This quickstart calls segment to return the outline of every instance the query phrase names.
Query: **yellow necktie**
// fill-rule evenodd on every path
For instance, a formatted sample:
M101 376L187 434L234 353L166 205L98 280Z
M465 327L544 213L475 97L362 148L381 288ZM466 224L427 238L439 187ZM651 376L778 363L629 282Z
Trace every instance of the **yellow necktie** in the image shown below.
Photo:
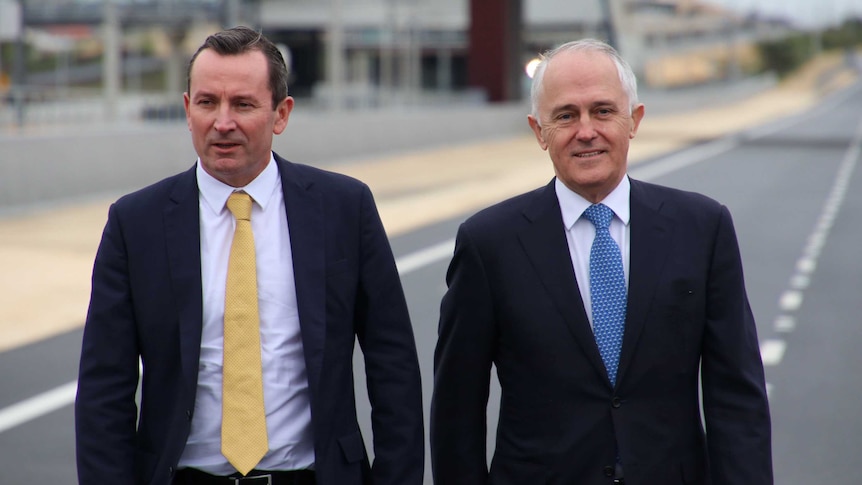
M237 221L230 253L226 288L224 322L222 434L222 453L238 471L245 475L256 466L268 450L268 443L265 416L261 364L260 339L255 249L250 220L252 201L248 193L234 192L227 201L227 205Z

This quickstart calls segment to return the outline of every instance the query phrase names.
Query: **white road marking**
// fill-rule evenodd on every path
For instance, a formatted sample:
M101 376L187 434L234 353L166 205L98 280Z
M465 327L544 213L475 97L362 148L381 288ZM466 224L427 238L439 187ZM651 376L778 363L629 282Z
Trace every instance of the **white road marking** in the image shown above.
M73 381L43 393L24 400L0 410L0 433L59 409L73 402L76 394L77 381Z
M77 380L65 384L7 407L0 410L0 433L18 426L73 403L76 395ZM662 159L645 167L634 167L630 172L635 179L648 180L689 166L735 148L740 143L730 139L721 139L694 147ZM454 239L450 239L402 257L395 261L400 275L404 275L451 256L454 246ZM840 207L862 145L862 124L860 124L853 145L846 155L834 187L826 212L833 218ZM760 346L765 366L768 362L780 362L786 345L782 340L767 340ZM803 258L797 264L797 269L804 273L812 273L816 265L816 260ZM786 292L782 299L786 297L791 301L797 297L788 297ZM800 294L798 300L801 305L801 292L795 292Z
M791 312L797 310L801 306L803 299L803 292L795 290L789 290L784 292L780 299L779 304L779 308L783 311L787 312Z
M451 239L434 245L404 256L396 260L396 264L399 274L402 276L426 266L451 257L453 253L455 244L455 239Z
M796 321L794 317L789 315L780 315L775 319L774 323L774 327L776 331L781 332L789 332L795 329Z
M736 148L740 143L736 141L728 138L723 138L703 144L695 146L666 157L645 166L635 166L630 168L628 172L633 178L645 181L650 180L695 164L707 159Z
M800 308L804 298L804 291L809 285L811 276L815 270L823 248L826 244L835 220L844 202L850 180L862 150L862 122L860 122L850 146L841 162L833 184L814 229L808 238L807 244L803 251L803 256L796 262L796 273L791 277L789 285L791 289L784 292L779 299L779 308L782 313L775 320L774 327L777 332L790 332L796 328L796 318L788 313L792 313ZM770 339L761 343L761 354L764 366L774 366L780 363L786 349L786 341L777 339ZM767 384L767 393L771 389L771 385Z
M798 261L796 266L797 270L801 273L812 273L816 270L817 260L807 257L803 257Z
M764 366L776 366L781 362L786 348L786 341L775 339L771 339L763 342L760 347L762 361Z
M65 384L7 407L0 410L0 433L36 419L49 413L73 403L76 396L77 380ZM452 255L454 248L455 240L451 239L404 256L396 260L396 265L400 274L404 275L436 262L444 260ZM142 364L138 366L143 369Z
M810 278L806 275L801 274L797 274L792 277L790 281L790 286L795 290L803 290L808 287L810 282Z

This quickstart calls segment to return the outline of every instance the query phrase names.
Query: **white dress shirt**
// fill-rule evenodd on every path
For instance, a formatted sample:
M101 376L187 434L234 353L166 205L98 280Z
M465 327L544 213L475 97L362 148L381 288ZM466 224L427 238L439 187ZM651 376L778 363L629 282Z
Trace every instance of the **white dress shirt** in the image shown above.
M234 218L225 205L231 192L240 190L249 194L253 200L251 221L256 251L264 395L269 451L255 469L285 470L304 469L314 466L314 453L307 376L300 330L288 224L280 176L273 157L262 173L244 188L236 189L221 182L205 172L198 160L197 177L199 192L202 284L203 294L203 325L197 391L190 434L178 467L192 467L217 475L229 475L236 471L221 453L222 377L224 303L228 261L235 224Z
M557 178L555 182L555 189L561 210L571 259L583 303L591 326L593 325L589 272L589 262L592 243L595 236L595 226L582 213L593 204L568 188ZM609 228L611 236L620 248L627 288L629 283L630 197L630 180L625 175L618 185L601 203L609 207L615 213Z

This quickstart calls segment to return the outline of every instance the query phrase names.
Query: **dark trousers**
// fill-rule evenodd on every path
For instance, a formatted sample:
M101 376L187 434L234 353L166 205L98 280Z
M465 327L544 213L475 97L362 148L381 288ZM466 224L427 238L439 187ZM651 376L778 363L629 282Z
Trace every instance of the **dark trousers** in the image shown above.
M227 476L217 476L192 468L186 468L178 471L173 481L173 485L316 485L315 474L311 470L277 471L253 470L244 477L238 474Z

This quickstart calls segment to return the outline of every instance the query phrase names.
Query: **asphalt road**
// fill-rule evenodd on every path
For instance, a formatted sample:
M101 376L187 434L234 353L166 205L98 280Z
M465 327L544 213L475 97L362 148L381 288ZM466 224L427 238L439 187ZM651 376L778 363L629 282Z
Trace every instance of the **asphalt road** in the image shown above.
M858 329L862 307L862 263L859 258L862 235L862 170L856 170L862 159L862 83L827 98L810 111L757 129L724 137L631 168L632 177L701 192L724 202L733 214L743 256L750 299L756 316L769 387L773 417L776 484L784 485L839 483L855 477L858 450L862 447L862 419L857 418L862 400L862 333ZM77 330L0 354L0 484L24 483L75 484L73 421L69 383L75 380L81 333ZM439 301L445 291L444 276L457 225L467 214L392 238L414 324L422 369L427 418L432 382L432 358L435 341ZM499 391L494 387L489 406L489 424L493 434ZM367 407L360 398L360 414L367 440L370 436ZM357 372L357 387L362 390L361 372Z

